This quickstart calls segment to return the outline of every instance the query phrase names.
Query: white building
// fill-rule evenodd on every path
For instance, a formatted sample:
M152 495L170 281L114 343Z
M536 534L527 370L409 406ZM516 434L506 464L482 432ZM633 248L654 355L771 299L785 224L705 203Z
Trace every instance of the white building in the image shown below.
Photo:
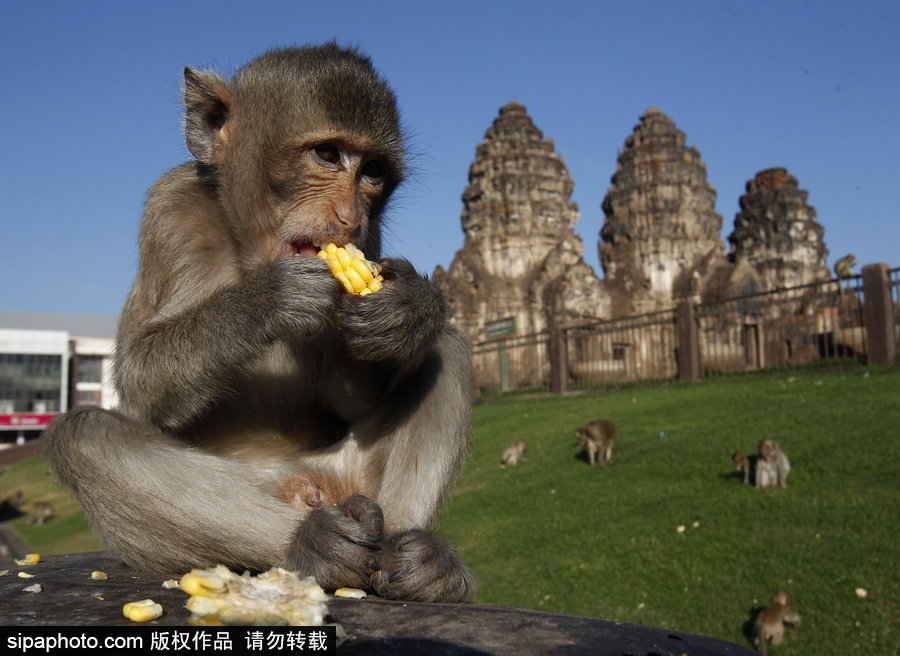
M90 404L108 408L115 406L116 396L112 378L112 360L117 320L116 316L31 313L21 312L0 312L0 443L35 437L58 414L74 406Z

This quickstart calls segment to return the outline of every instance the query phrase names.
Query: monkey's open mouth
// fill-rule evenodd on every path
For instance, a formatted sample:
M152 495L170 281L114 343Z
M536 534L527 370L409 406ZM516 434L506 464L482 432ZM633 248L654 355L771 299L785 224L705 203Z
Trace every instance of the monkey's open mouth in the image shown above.
M319 250L317 246L309 242L293 242L289 244L290 255L305 255L316 256Z

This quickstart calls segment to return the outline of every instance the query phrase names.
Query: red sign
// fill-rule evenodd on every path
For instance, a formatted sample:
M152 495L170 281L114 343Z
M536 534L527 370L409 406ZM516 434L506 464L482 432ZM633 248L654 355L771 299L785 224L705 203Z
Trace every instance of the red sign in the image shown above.
M40 414L30 413L17 413L13 414L0 414L0 430L5 429L34 429L46 427L58 413L44 413Z

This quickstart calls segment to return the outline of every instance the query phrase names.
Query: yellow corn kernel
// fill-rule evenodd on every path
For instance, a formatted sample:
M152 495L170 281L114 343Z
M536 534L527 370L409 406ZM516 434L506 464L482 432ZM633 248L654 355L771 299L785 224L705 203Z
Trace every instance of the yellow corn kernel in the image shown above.
M35 564L40 562L40 555L32 553L33 554L27 554L24 559L19 559L15 560L16 565L21 566Z
M123 613L125 617L134 622L144 622L157 619L161 616L163 611L162 606L151 599L147 599L139 601L126 603L123 607Z
M181 590L192 596L209 597L225 592L227 587L224 578L209 570L198 570L196 569L182 576L179 583Z
M105 572L97 570L92 572L91 575L92 580L106 580L109 578Z
M333 595L336 597L360 599L366 597L366 592L360 589L354 588L349 588L343 587L335 590Z
M382 288L383 278L380 274L380 266L376 263L366 260L363 253L350 242L343 247L339 247L331 242L316 254L328 263L333 275L341 284L347 293L364 295L378 291Z

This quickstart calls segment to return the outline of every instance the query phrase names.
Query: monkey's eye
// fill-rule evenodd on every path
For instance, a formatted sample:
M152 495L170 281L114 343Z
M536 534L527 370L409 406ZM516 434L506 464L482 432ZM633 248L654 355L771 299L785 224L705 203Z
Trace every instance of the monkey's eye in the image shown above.
M329 143L321 144L314 147L313 151L318 159L330 164L338 164L340 161L340 151L336 145Z
M386 168L383 162L379 160L370 160L364 164L361 170L361 175L370 182L376 183L380 183L383 179L386 173Z

